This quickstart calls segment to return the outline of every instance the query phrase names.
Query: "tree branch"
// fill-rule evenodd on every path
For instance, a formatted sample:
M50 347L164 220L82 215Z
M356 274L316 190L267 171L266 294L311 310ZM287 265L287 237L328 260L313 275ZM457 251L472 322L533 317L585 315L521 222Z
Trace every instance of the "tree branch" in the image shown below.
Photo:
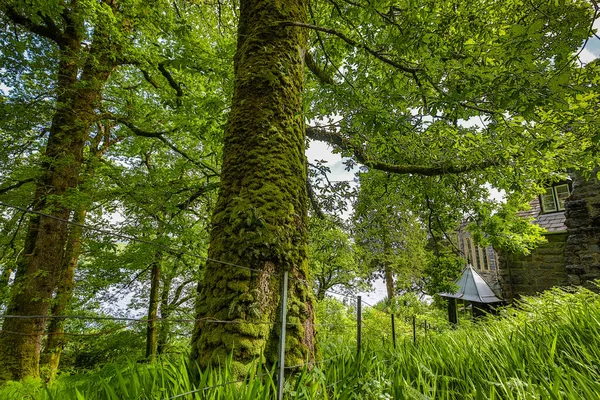
M29 18L20 14L11 6L0 7L0 11L6 15L10 21L25 28L31 32L38 35L49 39L60 45L64 45L65 39L63 33L49 17L41 17L47 25L38 24L34 22Z
M146 81L150 83L155 89L159 89L161 87L158 84L150 75L145 69L141 69L140 67L140 70L142 73Z
M146 137L153 138L158 138L164 141L163 135L168 134L173 132L175 130L168 131L152 132L143 130L130 123L130 122L122 118L116 117L111 117L114 121L123 125L130 129L136 136Z
M184 201L177 205L176 208L182 211L186 209L197 199L201 196L211 191L219 188L220 184L216 182L212 182L214 183L209 183L199 188L193 193Z
M158 64L158 69L168 82L171 87L176 91L177 99L177 105L181 107L182 103L183 91L180 84L173 78L170 72L166 68L166 64L170 61L165 61Z
M427 176L435 176L447 174L457 174L486 169L492 166L496 166L499 163L489 160L475 164L461 165L449 165L435 166L412 164L408 164L400 165L370 160L363 150L351 144L349 140L334 132L316 127L307 127L306 133L309 138L313 140L324 141L340 148L340 149L352 152L357 161L370 168L392 173L401 174L413 174Z
M338 37L351 46L364 50L381 61L397 69L410 74L420 71L421 67L413 67L399 63L391 59L372 49L366 45L358 42L350 38L344 34L336 30L315 25L292 21L282 21L278 23L283 26L293 26L300 27L331 34Z
M189 299L187 295L183 298L186 300L180 302L179 299L184 288L191 283L192 283L196 280L193 279L189 279L184 281L175 289L175 291L173 295L173 299L169 304L169 308L173 309Z
M112 119L128 128L137 136L155 138L161 141L172 150L194 164L212 172L213 176L219 176L220 174L211 166L201 161L195 160L182 150L177 147L167 139L164 135L174 132L176 130L157 132L152 132L143 130L130 123L130 122L122 118L117 117L109 115L105 115L106 118Z
M305 60L305 64L310 71L318 78L320 82L324 84L335 85L335 82L331 76L323 69L318 66L315 61L311 54L306 50L304 60Z
M2 188L0 188L0 195L2 195L12 190L20 187L30 182L32 182L36 179L32 178L28 178L28 179L23 180L15 183L15 184Z

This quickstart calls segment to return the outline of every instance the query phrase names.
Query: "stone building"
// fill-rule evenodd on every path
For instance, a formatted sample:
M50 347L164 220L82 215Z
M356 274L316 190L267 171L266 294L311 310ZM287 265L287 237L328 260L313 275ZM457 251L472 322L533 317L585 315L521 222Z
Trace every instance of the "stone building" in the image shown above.
M499 277L502 294L505 299L512 299L520 295L532 295L549 288L567 284L567 274L565 269L564 254L568 232L565 223L565 215L564 202L556 211L544 212L539 196L530 203L531 210L521 213L523 217L534 217L534 222L549 231L545 235L546 242L533 249L529 255L515 254L507 252L499 252Z
M572 182L561 182L546 189L545 193L531 201L531 210L521 213L525 217L535 217L533 222L547 229L545 236L547 242L534 249L529 256L504 252L499 252L499 261L498 276L503 298L510 300L521 295L532 295L555 286L582 285L593 288L592 280L600 277L600 185L595 172L589 180L576 173Z
M594 171L592 179L587 180L580 177L575 180L572 194L566 206L566 219L565 224L568 230L568 236L564 252L564 260L568 283L575 285L582 285L593 290L597 290L596 286L592 284L593 280L600 278L600 182L597 178L600 170Z

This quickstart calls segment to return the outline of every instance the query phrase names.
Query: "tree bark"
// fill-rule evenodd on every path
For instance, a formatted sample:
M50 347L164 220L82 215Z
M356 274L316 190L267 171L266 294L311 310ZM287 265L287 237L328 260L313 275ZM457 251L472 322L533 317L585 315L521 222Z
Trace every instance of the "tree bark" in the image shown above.
M56 109L52 122L42 164L43 174L37 182L33 207L34 211L43 211L51 216L32 216L29 221L23 257L19 260L11 297L6 314L23 316L48 315L53 293L57 285L63 261L67 239L67 225L63 220L68 220L72 206L68 204L65 196L71 190L77 187L83 159L83 149L102 90L113 68L109 39L101 29L97 30L81 74L78 65L81 55L82 39L74 27L68 26L65 31L60 46L60 59L57 72L56 97ZM4 321L0 338L0 382L7 380L20 380L27 377L38 377L41 346L46 323L42 318L9 318Z
M77 225L72 225L69 230L69 235L62 269L51 313L52 316L61 316L65 314L73 294L75 273L81 249L83 228ZM40 364L45 380L49 381L54 379L57 373L62 351L66 342L66 338L64 334L65 319L59 319L55 318L50 320L47 331L47 341L43 351ZM73 222L77 224L84 224L87 212L84 208L75 212Z
M173 279L173 275L170 273L168 274L163 274L163 281L160 305L160 313L161 323L158 330L157 347L157 354L162 355L167 347L170 325L168 320L171 313L171 306L169 302L169 296Z
M151 269L151 285L150 292L146 338L146 357L152 360L156 358L158 342L157 344L158 329L157 318L160 299L159 300L161 277L161 260L162 256L161 252L156 252L153 259Z
M202 366L223 364L233 354L235 374L244 374L252 360L262 358L271 364L277 360L276 348L280 332L276 326L281 271L290 270L288 306L288 322L286 362L291 364L302 363L314 357L314 300L310 289L304 281L308 273L307 250L307 205L305 152L305 129L302 115L303 63L307 37L303 28L278 26L279 21L306 21L306 2L302 0L243 0L240 5L237 52L234 61L235 80L232 107L224 138L224 155L219 196L213 217L209 253L209 258L261 271L251 271L212 261L207 261L197 307L197 320L192 340L191 359ZM212 318L240 322L224 324L205 321Z
M163 279L161 296L160 313L161 323L158 328L157 353L160 355L165 353L169 346L168 342L171 332L171 323L169 319L175 310L183 304L196 297L193 295L185 294L185 288L194 280L185 280L179 283L171 293L174 277L178 275L176 268L162 275Z
M393 271L390 265L386 263L384 267L385 279L387 293L388 299L388 304L392 304L393 299L395 295L395 291L394 278Z
M382 240L383 238L383 252L384 272L387 294L388 300L388 304L391 305L394 297L395 296L394 273L393 269L388 260L392 258L388 253L392 251L390 247L389 241L386 233L384 230Z

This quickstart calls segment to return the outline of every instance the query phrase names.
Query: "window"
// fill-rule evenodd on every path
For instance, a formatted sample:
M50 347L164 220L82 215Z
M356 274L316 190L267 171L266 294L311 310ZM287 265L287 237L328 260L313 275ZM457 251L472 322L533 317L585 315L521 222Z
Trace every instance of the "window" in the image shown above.
M560 210L564 210L565 208L565 201L566 199L570 194L569 186L566 184L562 185L556 186L555 185L554 190L556 197L559 211Z
M482 250L483 258L483 268L487 270L491 269L490 268L487 252L487 248L483 248Z
M467 256L467 261L468 263L472 263L473 261L473 253L472 255L473 250L470 238L466 238L465 240L466 244Z
M480 247L478 246L476 247L475 248L475 259L476 267L479 271L480 270L482 269L480 253Z
M565 209L565 202L566 198L570 195L570 189L568 184L563 184L555 186L546 189L545 193L540 195L540 201L542 212L547 213L552 212L561 211Z

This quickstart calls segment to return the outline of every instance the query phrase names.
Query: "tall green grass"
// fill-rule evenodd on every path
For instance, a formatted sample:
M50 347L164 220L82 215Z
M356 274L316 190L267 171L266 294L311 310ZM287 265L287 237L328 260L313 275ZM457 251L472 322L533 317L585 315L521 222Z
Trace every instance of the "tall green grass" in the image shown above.
M350 341L344 345L324 346L327 351L322 360L310 368L294 369L287 378L285 387L287 399L585 399L600 399L600 296L584 289L577 292L567 292L556 289L537 297L524 298L517 307L502 310L501 315L464 326L456 330L439 333L431 331L413 344L411 335L400 341L397 350L392 350L391 344L383 345L378 335L365 335L365 346L359 357ZM73 399L166 399L188 392L194 392L177 399L274 399L276 380L274 372L257 365L242 382L227 384L236 381L228 362L223 368L200 371L200 382L195 385L190 381L185 357L148 364L135 363L110 365L95 373L63 377L46 389L31 382L9 385L0 390L0 399L68 400Z
M406 341L401 350L389 355L391 359L386 377L393 382L391 392L396 399L427 398L448 399L600 399L600 296L582 288L578 293L571 293L556 289L537 297L524 298L518 305L518 309L508 308L502 311L500 318L490 318L478 324L440 335L435 335L416 345Z

